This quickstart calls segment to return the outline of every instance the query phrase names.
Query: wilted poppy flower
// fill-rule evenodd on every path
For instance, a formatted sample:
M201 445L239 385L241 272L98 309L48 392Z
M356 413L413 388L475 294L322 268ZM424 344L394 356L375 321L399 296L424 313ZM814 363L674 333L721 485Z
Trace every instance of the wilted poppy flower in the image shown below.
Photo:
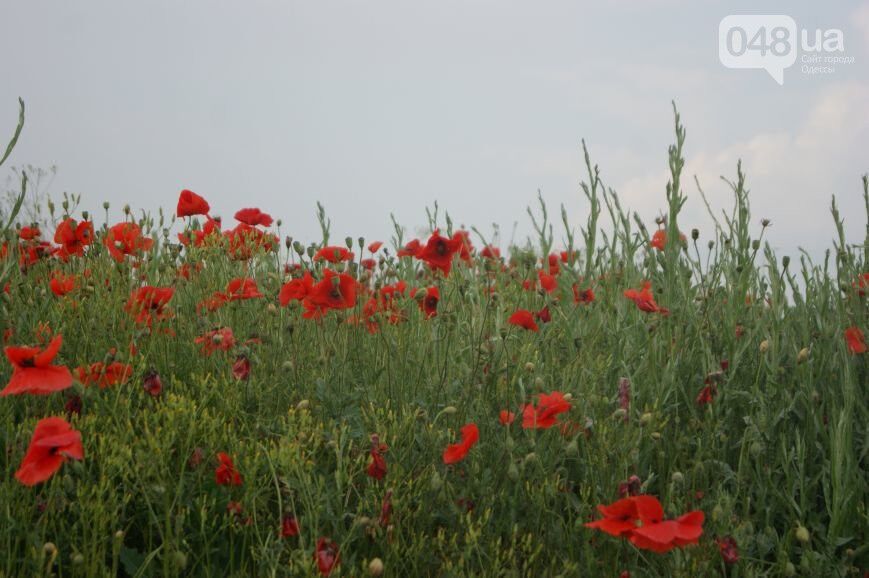
M703 406L712 403L717 393L717 388L714 384L710 384L702 388L697 397L695 401L698 406Z
M7 358L13 367L13 372L10 380L6 387L0 392L0 396L24 394L47 394L66 389L72 385L72 375L67 367L51 365L62 344L62 337L58 333L43 351L36 347L6 347L4 351Z
M504 409L499 412L499 421L502 425L509 426L514 422L515 418L515 414L506 409Z
M736 564L739 560L739 552L736 540L730 535L715 539L719 548L719 552L724 562L729 565Z
M299 535L299 527L298 522L295 516L291 514L286 514L282 517L280 534L282 538L293 537Z
M551 314L548 306L544 306L542 309L534 313L534 317L542 323L549 323L551 320Z
M177 217L185 217L199 215L206 215L210 212L210 207L207 201L199 195L189 190L184 189L180 192L176 213Z
M316 548L315 557L319 571L324 576L328 576L336 566L340 564L339 548L337 544L325 537L318 538Z
M844 336L849 350L852 354L861 354L867 351L867 347L865 337L861 329L855 326L847 328L844 332Z
M303 301L314 286L314 280L309 271L305 271L303 277L298 279L293 279L283 285L279 293L279 302L281 306L287 306L292 300Z
M508 318L508 323L518 326L531 331L538 332L539 328L535 321L531 312L523 309L519 309Z
M644 281L642 287L639 291L634 289L629 289L624 291L624 296L634 301L638 308L642 311L650 313L654 313L658 312L664 315L669 313L668 309L659 307L655 301L651 289L651 283L648 281Z
M155 370L151 370L145 374L142 385L144 390L153 397L157 397L161 394L163 387L162 381L160 376Z
M465 458L472 447L478 442L479 436L479 431L477 425L473 423L469 423L461 428L461 440L457 443L448 445L443 454L443 463L448 465L459 462Z
M228 284L225 294L226 298L230 301L253 299L263 297L262 293L259 292L256 281L250 278L234 278Z
M619 497L631 496L635 496L640 494L642 483L641 479L636 475L631 475L627 480L619 483L618 490Z
M320 249L314 256L314 261L325 260L331 263L337 263L345 261L352 261L354 258L354 254L344 247L336 246L327 246Z
M217 456L219 464L215 471L215 481L217 485L227 485L238 486L242 485L243 481L242 477L235 468L232 458L224 452L219 452Z
M365 270L372 271L377 265L377 260L370 258L360 259L360 264Z
M125 306L125 310L133 316L137 324L151 326L154 322L170 318L173 314L165 307L174 295L174 288L170 287L143 286L137 289L132 293Z
M244 208L235 213L235 219L247 225L254 226L260 225L266 227L270 226L273 222L272 217L257 208Z
M15 477L24 485L31 486L49 479L59 470L63 462L69 459L83 460L84 455L80 432L73 429L65 419L58 417L49 417L39 421L36 426L28 449L20 467L15 473Z
M67 218L60 223L55 231L54 242L60 245L58 256L65 261L71 256L82 256L84 253L84 248L93 243L94 231L92 223L88 221L78 222L71 218Z
M437 286L433 286L426 289L424 296L419 302L419 306L427 319L436 316L440 296L439 293L439 289Z
M525 429L546 429L550 428L558 423L556 419L557 416L570 410L571 406L570 401L566 400L561 392L555 391L550 394L539 393L536 409L533 404L527 404L523 406L523 418L522 427Z
M455 238L451 239L441 236L438 230L435 230L427 242L425 246L420 247L415 256L417 258L427 263L432 269L441 271L447 277L450 272L454 255L462 249L463 245L462 239Z
M154 241L150 238L142 236L141 228L137 224L130 222L122 222L111 227L104 238L104 244L107 248L111 256L118 262L122 262L127 255L134 256L140 255L142 252L150 250Z
M75 275L65 275L59 272L55 272L52 276L49 285L52 292L56 296L61 297L73 291L76 285L77 279Z
M384 242L378 241L369 244L367 248L368 248L369 252L374 253L375 253L382 247L383 243Z
M388 446L380 442L379 436L376 434L371 435L371 448L369 452L371 459L366 471L367 475L379 481L383 479L387 472L387 465L383 454L388 450Z
M579 304L587 304L592 303L595 299L594 291L590 288L586 289L580 289L578 285L574 284L572 288L574 297L574 303Z
M133 371L133 366L117 362L113 362L105 364L99 361L88 366L81 366L76 369L78 381L86 386L91 385L98 385L101 390L115 385L126 383L132 375Z

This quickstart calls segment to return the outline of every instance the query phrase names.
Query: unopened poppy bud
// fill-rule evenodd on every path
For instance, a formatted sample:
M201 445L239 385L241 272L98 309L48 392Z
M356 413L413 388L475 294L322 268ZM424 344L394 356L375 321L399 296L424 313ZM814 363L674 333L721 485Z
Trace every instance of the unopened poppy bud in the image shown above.
M759 346L759 350L761 354L766 353L769 348L769 344L768 340L763 340Z
M76 553L71 556L71 562L73 566L80 566L84 564L85 560L84 556L80 553Z
M766 218L761 219L761 223L763 227L767 227L771 225L771 223L770 219Z
M282 219L277 219L275 222L275 223L277 227L281 227L282 223Z
M646 412L641 415L640 422L642 426L648 425L650 424L653 418L652 414L650 412Z
M186 554L180 551L175 551L173 554L173 560L175 567L184 570L187 566L187 558Z
M123 212L127 215L129 215L131 212L131 208L129 204L125 204L123 208Z
M539 376L535 378L534 382L535 386L539 388L543 386L544 385L544 381L542 377Z
M563 396L564 400L567 401L571 401L572 399L572 393L565 393Z
M294 367L294 365L292 361L291 360L287 360L282 363L282 369L285 371L292 371Z
M509 479L514 482L519 481L520 473L517 466L512 460L508 468L507 474Z
M695 228L694 227L691 231L691 238L696 241L699 237L700 231L699 233L699 229Z
M799 542L803 544L807 544L810 540L811 536L809 530L800 524L799 523L795 531L795 537Z
M55 544L51 542L46 542L43 546L43 550L45 554L49 556L53 556L57 554L57 548Z
M785 567L783 571L783 572L786 577L792 577L796 575L796 569L794 565L794 564L789 561L785 564Z
M285 238L285 247L289 250L293 245L293 241L292 237L288 236L286 237Z
M752 250L757 251L759 250L760 246L760 240L758 239L756 239L752 241L751 246L752 246Z
M457 408L454 406L448 406L443 409L441 413L445 415L452 415L456 413L457 413Z
M375 558L371 560L368 566L368 571L370 576L378 577L382 575L384 570L384 564L380 558Z
M661 439L662 435L660 432L652 432L651 435L652 439L656 440L656 441Z
M364 237L359 237L357 240L360 250L364 249L365 244L365 240Z
M278 312L277 308L273 303L269 303L267 307L267 311L271 314L275 314Z
M675 484L681 484L684 480L684 476L681 472L677 471L672 473L671 477L671 481Z
M722 517L724 513L723 508L719 505L717 505L713 508L712 513L712 517L713 521L719 521Z
M526 371L529 372L533 372L535 369L535 364L531 362L526 362L525 366L524 366Z
M304 254L305 250L304 246L299 242L294 240L293 244L293 248L297 254L301 256Z
M298 410L306 410L308 409L310 404L309 400L306 399L299 401L295 408Z
M577 457L579 453L578 447L578 443L576 439L574 439L566 446L565 450L566 456L573 458Z
M316 247L312 245L312 246L307 247L306 252L308 257L311 258L315 255L317 251Z
M109 202L103 202L102 206L105 211L109 210L110 206Z
M82 216L83 220L87 221L89 218L89 211L85 210L86 211L82 211Z
M119 542L122 542L125 536L125 532L122 530L117 530L114 535L114 539Z
M749 449L752 456L757 457L762 454L764 450L764 446L760 442L756 441L750 445Z
M345 244L348 249L352 249L353 245L353 239L349 236L345 238Z
M612 415L612 418L618 420L624 420L627 414L626 410L622 408L618 408L620 409L615 410Z
M61 204L65 212L68 212L69 206L69 201L65 199Z
M708 249L711 250L714 248L714 241L710 240L707 244Z
M790 261L790 257L786 255L782 257L782 264L783 268L787 269L789 265Z
M433 491L439 491L443 486L443 482L437 471L435 471L430 481L430 486Z
M808 348L803 347L799 352L797 356L797 364L801 364L807 361L808 360L809 352Z
M536 453L534 452L529 452L524 458L523 462L523 466L527 466L537 461L538 457Z

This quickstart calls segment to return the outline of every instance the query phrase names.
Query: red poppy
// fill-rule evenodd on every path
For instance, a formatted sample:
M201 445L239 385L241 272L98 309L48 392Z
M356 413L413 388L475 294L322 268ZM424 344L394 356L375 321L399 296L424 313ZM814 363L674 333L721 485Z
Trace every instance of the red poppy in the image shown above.
M461 441L457 443L448 445L443 454L443 463L449 465L463 460L467 455L469 451L479 440L479 431L477 425L473 423L469 423L461 428Z
M844 336L849 350L852 354L861 354L867 351L867 347L865 337L861 329L855 326L847 328L844 332Z
M384 242L378 241L369 244L367 248L368 248L369 252L374 253L378 251L382 246Z
M54 295L61 297L73 291L76 285L77 279L75 275L65 275L59 272L55 272L52 277L49 284L51 290Z
M445 276L449 275L451 269L453 257L457 252L461 251L464 246L462 239L454 237L451 239L441 236L438 230L435 230L427 242L425 246L420 247L415 256L417 258L427 263L432 269L441 271Z
M352 261L354 258L354 254L344 247L336 246L327 246L320 249L314 256L314 261L325 260L331 263L337 263L345 261Z
M699 393L695 400L697 405L701 407L712 403L717 393L717 389L715 384L709 384L704 387Z
M65 419L58 417L48 417L40 420L36 426L30 444L20 467L15 473L15 477L24 485L32 486L51 478L60 468L64 461L71 459L82 460L84 455L80 432L73 429Z
M229 301L244 300L264 297L259 291L255 280L250 278L235 278L228 283L225 295Z
M702 511L696 511L690 512L674 520L664 520L664 513L660 502L652 496L641 495L631 498L636 504L638 517L642 525L631 532L630 541L639 548L660 553L664 553L674 548L696 543L702 533L702 524L704 520L704 515Z
M719 552L725 564L731 565L736 564L739 560L739 550L735 539L731 536L724 536L715 540L719 548Z
M292 300L303 301L314 286L314 280L309 271L305 271L303 277L299 279L293 279L286 283L282 286L279 295L279 301L281 306L287 306Z
M319 571L324 576L328 576L336 566L340 564L339 546L328 538L322 537L318 539L316 547L315 557Z
M470 237L470 233L464 230L460 230L455 232L451 240L460 244L458 249L459 255L459 258L468 263L471 259L471 254L474 249Z
M19 231L19 239L26 241L38 240L41 236L41 232L38 226L23 226Z
M557 277L549 274L542 270L538 270L538 275L540 286L544 290L548 293L553 293L558 287Z
M257 208L244 208L235 213L234 217L238 221L247 225L254 226L260 225L266 227L270 226L273 222L272 217Z
M598 529L606 533L616 537L622 536L629 533L635 529L638 518L637 507L633 498L623 498L609 505L598 505L597 509L604 517L598 520L584 524L588 528Z
M218 240L221 232L219 221L208 217L201 229L190 229L178 234L178 238L181 243L186 246L191 244L196 247L202 246L209 239Z
M7 358L14 368L10 381L0 393L0 397L27 393L41 395L63 390L72 385L72 376L67 366L57 366L51 365L62 344L62 336L57 334L43 351L36 347L6 347L4 351Z
M171 318L172 314L166 306L174 294L174 288L168 287L143 286L137 289L132 293L125 306L125 310L133 316L136 323L150 327L154 322Z
M590 288L586 289L580 289L578 285L574 284L572 288L574 297L574 303L579 304L587 304L592 303L595 299L594 291Z
M555 254L550 254L547 259L549 267L549 274L554 276L560 274L560 262L559 255Z
M118 262L122 262L127 255L134 256L141 254L142 252L150 250L154 241L150 238L142 236L141 228L137 224L130 222L122 222L111 227L108 231L104 239L104 244L113 258Z
M178 218L199 215L206 215L210 212L210 207L207 201L199 195L189 190L185 189L180 192L176 213Z
M231 328L225 327L209 331L201 336L195 338L194 342L201 345L201 352L206 355L210 355L215 351L229 351L235 344L235 339Z
M629 289L624 291L624 296L634 301L638 308L642 311L650 313L660 313L664 315L668 314L670 310L658 306L654 299L651 289L651 283L648 281L644 281L642 287L639 291L634 289Z
M91 385L98 385L101 390L115 385L126 383L132 375L133 371L133 366L117 362L106 364L99 361L88 366L81 366L76 369L77 377L79 382L86 386Z
M664 251L666 246L667 240L667 235L665 229L658 229L653 235L652 239L650 242L650 246L660 251ZM685 235L680 233L679 237L681 241L685 241L686 239Z
M249 358L244 355L239 355L233 364L232 369L232 373L235 378L240 381L245 381L249 379L251 368L251 364Z
M354 307L356 303L357 283L353 277L344 273L338 273L326 268L324 278L313 286L304 300L303 304L306 310L304 317L309 318L318 318L324 315L331 309L340 310Z
M261 250L268 252L274 250L278 245L278 238L274 235L269 234L251 225L245 223L241 223L234 228L223 233L229 244L228 250L231 257L237 260L245 260L251 258L256 251Z
M238 486L242 485L243 481L242 477L235 468L232 458L224 452L219 452L217 456L219 464L215 471L215 481L217 485L227 485Z
M528 330L536 332L540 330L534 319L532 313L527 310L519 309L508 318L508 323L521 327Z
M570 401L566 400L561 392L555 391L549 394L542 393L538 394L537 408L530 404L523 405L523 418L522 427L525 429L546 429L550 428L558 423L556 419L557 416L570 410L571 406Z
M55 232L54 238L54 242L60 245L58 255L65 261L71 256L82 256L84 253L84 248L93 243L94 231L92 223L88 221L77 222L71 218L67 218L59 224Z
M379 481L383 479L387 472L387 465L383 453L388 450L388 446L380 442L378 434L372 434L371 439L372 446L369 452L371 459L366 471L367 475Z
M502 425L509 426L514 422L515 418L515 413L511 412L506 409L504 409L499 412L499 421Z
M439 293L439 289L437 286L433 286L426 289L424 297L419 302L420 309L424 312L426 319L432 318L437 315L437 310L440 296Z
M291 514L286 514L282 517L281 524L281 529L280 534L282 538L293 537L299 535L299 526L296 517Z
M413 239L407 243L404 247L399 249L397 253L397 257L414 257L420 249L421 243L418 239Z
M483 258L498 260L501 256L500 248L488 245L481 250L480 254Z
M534 317L542 323L549 323L551 320L551 314L548 306L544 306L542 309L534 313Z
M377 260L370 258L365 258L360 261L360 265L366 270L371 271L375 268L377 264Z
M142 385L144 390L153 397L157 397L162 393L163 385L160 375L156 371L152 370L145 374Z

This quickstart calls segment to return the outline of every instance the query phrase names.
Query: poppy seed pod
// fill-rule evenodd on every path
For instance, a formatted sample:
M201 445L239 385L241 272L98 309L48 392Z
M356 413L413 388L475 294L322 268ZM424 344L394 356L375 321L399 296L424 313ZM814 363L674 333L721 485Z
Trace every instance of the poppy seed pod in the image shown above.
M378 577L382 575L384 570L384 564L380 558L375 558L371 560L368 566L369 575L371 576Z
M808 348L803 347L798 353L797 358L797 364L801 364L807 361L809 356L809 352Z
M797 541L803 544L807 544L810 540L811 536L807 528L806 528L800 524L798 524L794 534Z

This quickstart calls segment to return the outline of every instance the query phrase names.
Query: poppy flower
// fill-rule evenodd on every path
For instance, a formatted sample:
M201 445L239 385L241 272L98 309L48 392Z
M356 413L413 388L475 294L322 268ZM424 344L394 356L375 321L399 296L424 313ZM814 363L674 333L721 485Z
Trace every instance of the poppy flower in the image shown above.
M519 309L508 318L508 323L524 328L524 329L536 332L540 330L534 319L532 313L527 310Z
M115 385L126 383L132 375L133 371L133 366L117 362L113 362L105 364L99 361L88 366L81 366L76 369L77 377L79 382L86 386L91 385L98 385L101 390Z
M609 505L598 505L597 509L604 517L600 519L583 525L586 527L600 530L615 537L619 537L629 533L635 529L637 525L638 516L636 502L631 498L623 498Z
M225 295L229 301L243 300L259 298L263 298L263 294L259 292L256 281L250 278L235 278L228 283Z
M378 434L372 434L371 439L372 445L369 453L371 458L371 461L368 466L366 471L368 476L373 478L379 481L383 479L387 472L387 465L383 453L388 450L388 446L380 442Z
M260 225L268 228L273 222L272 217L257 208L244 208L235 213L234 218L240 222L252 226L256 226Z
M322 537L319 538L316 546L315 557L319 571L324 576L328 576L336 566L340 564L339 548L337 544L328 538Z
M383 243L384 242L378 241L369 244L367 248L369 252L374 253L375 253L382 247Z
M485 258L495 260L500 259L501 255L500 249L491 245L487 245L480 251L480 255Z
M82 256L84 253L84 248L93 243L94 233L93 224L88 221L78 222L71 218L67 218L60 223L55 231L54 242L61 246L57 254L64 262L71 256Z
M455 232L452 238L452 241L457 242L459 246L458 250L459 258L466 262L471 261L471 254L473 251L473 246L470 237L470 233L464 230L460 230Z
M449 465L463 460L467 455L469 451L479 440L479 431L477 425L473 423L469 423L461 428L461 440L457 443L448 445L443 454L443 463Z
M719 548L719 552L723 561L727 564L730 565L736 564L739 560L739 550L735 539L731 536L724 536L715 540Z
M377 260L370 258L365 258L360 261L360 265L366 270L371 271L375 268L377 264Z
M293 279L283 285L279 293L279 302L281 306L287 306L292 300L303 301L314 286L314 280L309 271L305 271L303 277L298 279Z
M849 350L853 355L861 354L867 351L867 347L865 337L861 329L855 326L847 328L844 332L844 336Z
M451 239L441 236L438 230L435 230L427 242L425 246L420 247L415 256L417 258L427 263L431 269L440 271L447 277L450 272L454 255L461 250L464 245L462 239L454 237Z
M19 469L15 473L15 478L24 485L31 486L45 481L53 476L67 459L83 460L84 455L80 432L73 429L65 419L58 417L50 417L40 420L36 426L30 444Z
M217 485L227 485L238 486L242 485L243 481L242 477L235 468L232 458L224 452L219 452L217 456L219 464L215 471L215 481Z
M280 534L282 538L287 538L297 536L299 533L299 526L296 517L291 514L286 514L282 517Z
M548 293L552 293L557 290L558 286L557 278L555 276L548 274L542 270L537 270L540 287Z
M234 335L231 328L225 327L206 332L204 335L195 338L194 343L201 345L201 352L205 355L209 356L215 351L228 351L235 346L235 342Z
M344 273L338 273L326 268L324 278L313 286L304 300L303 304L306 310L304 317L309 318L319 318L332 309L338 310L352 308L356 305L357 282L353 277Z
M426 289L424 297L419 302L419 306L425 315L426 319L432 318L437 315L437 310L440 296L439 295L439 289L437 286L433 286Z
M153 397L158 397L161 393L163 388L163 384L160 376L155 370L151 370L145 374L142 384L144 390Z
M153 240L142 235L141 228L137 224L130 222L122 222L111 227L104 238L104 243L113 259L118 262L123 262L125 256L136 256L141 254L142 252L150 250L153 244Z
M208 217L203 225L201 229L190 229L178 234L178 238L181 243L186 246L192 245L195 247L201 247L210 239L219 239L221 231L219 221Z
M210 212L210 207L207 201L199 195L189 190L185 189L180 192L176 213L178 218L199 215L206 215Z
M551 314L548 306L544 306L542 309L534 313L534 317L542 323L549 323L551 320Z
M556 419L557 416L570 410L571 406L570 401L566 400L561 392L555 391L549 394L542 393L538 394L537 406L530 404L524 405L522 414L523 418L522 427L525 429L546 429L550 428L558 423Z
M418 239L414 239L410 241L397 251L397 257L414 257L420 249L421 243Z
M560 274L560 256L556 254L550 254L547 259L549 267L549 274L554 276Z
M249 358L244 355L239 355L233 364L232 369L232 373L236 380L245 381L249 379L251 368L251 364Z
M651 289L651 283L648 281L644 281L641 290L629 289L624 291L624 296L634 301L638 308L642 311L650 313L660 313L664 315L668 314L670 310L658 306L654 299Z
M75 287L77 279L75 275L65 275L59 272L55 272L49 283L50 288L53 294L59 297L64 296L73 291Z
M715 384L710 384L702 388L695 400L696 404L701 407L712 403L717 393L717 389Z
M506 409L504 409L499 412L499 421L501 425L509 426L514 422L515 418L515 413L511 412Z
M595 299L594 291L590 288L586 289L580 289L578 285L574 284L572 288L574 297L574 303L579 304L587 304L592 303Z
M150 327L154 322L169 319L173 314L165 307L174 295L174 288L168 287L142 286L132 293L125 306L125 310L133 316L136 323Z
M667 235L665 229L659 229L654 233L649 245L659 251L664 251L667 243ZM686 239L685 235L680 233L679 237L681 241L685 241Z
M41 395L63 390L72 385L72 375L67 367L51 365L62 344L62 335L56 335L44 350L34 347L6 347L4 351L7 358L14 368L10 381L0 393L0 397L27 393Z
M252 257L256 251L261 250L266 252L273 251L278 245L278 238L274 235L269 234L251 225L241 223L234 228L223 233L229 244L228 249L229 254L233 259L240 260L246 260Z
M28 241L37 240L41 237L41 232L38 226L23 226L19 231L19 239L23 241Z
M315 261L325 260L331 263L337 263L345 261L352 261L354 258L354 254L344 247L336 246L327 246L320 249L314 256Z
M654 496L641 495L631 498L636 505L637 512L641 525L630 533L630 541L639 548L660 553L664 553L674 548L696 543L702 533L702 524L704 520L704 515L702 511L696 511L690 512L674 520L664 520L663 508L660 503Z

